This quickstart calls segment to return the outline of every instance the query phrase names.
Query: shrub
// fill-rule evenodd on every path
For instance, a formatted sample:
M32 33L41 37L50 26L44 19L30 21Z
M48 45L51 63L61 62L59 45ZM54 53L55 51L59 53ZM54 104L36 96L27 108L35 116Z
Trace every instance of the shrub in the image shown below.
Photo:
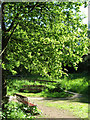
M3 111L3 115L2 113L3 119L8 118L13 118L11 119L16 118L30 118L30 119L35 117L32 117L32 113L26 113L24 109L27 107L22 104L15 102L12 101L7 104L5 104L5 109ZM27 109L28 111L28 108Z

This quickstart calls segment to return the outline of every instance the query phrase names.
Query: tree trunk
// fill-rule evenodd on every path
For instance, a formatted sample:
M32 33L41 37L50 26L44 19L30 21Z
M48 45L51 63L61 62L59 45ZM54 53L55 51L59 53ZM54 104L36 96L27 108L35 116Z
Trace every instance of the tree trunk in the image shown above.
M7 73L6 74L7 71L3 69L2 70L2 112L5 112L3 111L7 112L6 107L5 109L5 104L9 103L8 102L8 97L6 96L7 94L7 83L6 79L7 75L6 77ZM5 58L6 52L5 50L2 56L2 62L5 63ZM7 118L8 117L4 118L7 119ZM7 115L6 114L6 116L7 116ZM3 119L3 118L2 117L2 119Z
M5 3L2 4L2 52L4 50L3 54L2 54L2 63L6 63L5 56L6 55L6 49L5 48L6 48L8 42L8 39L6 38L7 33L5 33L5 25L3 21L3 18L4 18L4 5L5 5ZM6 86L6 70L2 69L2 112L5 110L5 105L8 102L6 95L7 94L7 86ZM6 39L5 39L6 38ZM4 49L5 49L5 50ZM3 119L3 118L2 119ZM6 119L6 118L5 119Z

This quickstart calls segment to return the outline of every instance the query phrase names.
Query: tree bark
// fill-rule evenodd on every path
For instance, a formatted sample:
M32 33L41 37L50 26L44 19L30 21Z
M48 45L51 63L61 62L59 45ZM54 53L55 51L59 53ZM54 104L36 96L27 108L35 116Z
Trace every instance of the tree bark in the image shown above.
M3 3L1 7L2 7L2 25L1 23L2 31L2 52L5 48L5 50L2 55L2 61L4 64L6 60L5 59L6 51L5 47L6 47L9 39L5 39L5 34L6 30L4 20L3 22L4 18L4 7L5 3ZM6 81L6 72L3 68L2 70L2 113L4 111L5 107L5 105L7 102L8 101L6 96L7 92ZM3 118L2 117L2 119L3 119Z

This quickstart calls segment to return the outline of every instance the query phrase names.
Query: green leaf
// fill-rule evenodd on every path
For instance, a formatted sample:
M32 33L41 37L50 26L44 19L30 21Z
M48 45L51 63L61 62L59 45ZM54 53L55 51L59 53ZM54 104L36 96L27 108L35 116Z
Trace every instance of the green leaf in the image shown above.
M17 74L18 73L14 70L11 70L11 71L13 75Z
M16 67L19 67L20 65L20 61L16 61L15 63Z

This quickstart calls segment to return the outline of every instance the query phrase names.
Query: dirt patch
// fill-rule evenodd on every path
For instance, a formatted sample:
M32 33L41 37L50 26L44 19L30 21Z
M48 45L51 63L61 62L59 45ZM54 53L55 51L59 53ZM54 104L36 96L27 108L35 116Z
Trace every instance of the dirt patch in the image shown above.
M38 107L42 112L42 116L43 114L44 118L75 118L72 114L65 110L63 110L57 109L53 107L49 107L42 105L38 105ZM38 115L37 119L39 117Z
M31 102L37 105L38 109L41 110L42 114L41 112L41 115L36 116L36 118L76 118L72 113L66 110L60 109L54 108L56 107L51 107L47 106L47 104L48 100L45 100L42 98L43 99L39 98L41 99L37 98L36 99L34 98L29 98L30 102ZM42 103L45 103L46 101L46 105ZM50 102L50 101L49 100L49 102Z

